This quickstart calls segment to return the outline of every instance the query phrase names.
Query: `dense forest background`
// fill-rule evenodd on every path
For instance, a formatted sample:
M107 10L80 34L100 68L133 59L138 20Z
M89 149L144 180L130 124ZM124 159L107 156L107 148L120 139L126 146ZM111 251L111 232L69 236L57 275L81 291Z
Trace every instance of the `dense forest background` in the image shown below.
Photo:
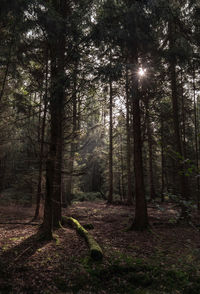
M0 294L19 293L52 294L56 293L87 294L92 293L107 294L200 294L200 288L200 60L200 4L199 0L35 0L0 0Z
M200 86L199 71L200 57L199 46L200 26L199 15L200 9L198 1L131 1L127 0L91 1L66 1L62 0L44 1L23 0L7 1L1 0L0 37L0 155L0 182L1 202L16 202L27 206L37 203L35 219L38 215L40 202L45 198L44 225L57 225L61 218L61 206L68 206L72 200L103 199L109 203L116 202L131 204L135 203L136 211L133 226L138 229L144 229L148 224L146 200L176 200L180 205L182 214L185 218L190 205L200 207L199 156L200 134Z

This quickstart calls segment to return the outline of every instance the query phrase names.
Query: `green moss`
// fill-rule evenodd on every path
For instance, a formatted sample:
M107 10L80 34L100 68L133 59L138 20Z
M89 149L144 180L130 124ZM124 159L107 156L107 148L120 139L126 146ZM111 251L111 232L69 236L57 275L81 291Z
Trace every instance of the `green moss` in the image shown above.
M56 277L54 280L54 282L56 286L60 291L64 292L69 291L69 286L68 288L67 282L64 278L60 277Z
M93 259L96 260L101 260L103 257L103 253L101 248L97 242L95 240L83 226L81 226L79 222L75 219L71 217L63 217L63 223L66 223L73 227L75 227L77 231L86 241L88 245L90 250L90 254Z
M92 236L88 233L87 236L87 241L90 249L91 255L92 258L96 260L101 260L103 256L103 253L101 248L98 243L94 240Z
M199 294L200 284L200 278L194 268L191 272L179 269L167 269L163 266L159 264L155 265L142 259L126 257L122 254L120 259L113 254L105 263L100 262L98 263L93 261L90 257L86 256L76 262L79 266L73 268L73 279L69 278L68 273L65 277L57 278L55 283L59 290L68 293L94 293L103 293L101 292L120 294L173 294Z

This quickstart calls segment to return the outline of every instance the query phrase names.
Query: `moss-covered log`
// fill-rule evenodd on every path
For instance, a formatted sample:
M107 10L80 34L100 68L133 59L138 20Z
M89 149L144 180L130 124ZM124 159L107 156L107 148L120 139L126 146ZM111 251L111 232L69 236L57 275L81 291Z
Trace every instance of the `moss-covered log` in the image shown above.
M103 256L102 250L100 246L99 245L84 227L80 225L80 223L75 219L71 217L62 217L62 222L63 224L67 224L73 227L75 227L76 231L85 239L89 247L91 257L95 260L101 260Z

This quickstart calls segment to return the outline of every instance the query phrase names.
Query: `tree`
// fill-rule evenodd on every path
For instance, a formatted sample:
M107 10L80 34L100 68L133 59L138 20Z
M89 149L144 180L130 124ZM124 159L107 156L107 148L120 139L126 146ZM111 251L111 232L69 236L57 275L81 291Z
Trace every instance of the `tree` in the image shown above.
M43 230L48 238L52 237L52 227L58 227L61 220L61 191L62 173L63 139L63 113L65 89L64 85L65 77L65 67L64 63L65 57L65 19L67 15L67 11L70 9L69 4L64 1L54 1L50 3L48 8L51 15L51 26L47 30L50 59L51 64L50 73L51 77L50 100L50 113L51 117L50 126L50 144L49 155L47 160L46 181L46 192L44 213ZM57 31L53 29L53 26L57 27Z
M113 91L112 80L112 76L110 73L109 88L109 97L110 95L109 104L109 142L109 190L108 199L108 203L112 203L113 199Z
M130 97L130 88L129 84L128 69L126 65L126 80L125 84L126 100L126 127L127 145L127 152L126 156L127 160L127 183L128 187L127 192L127 204L133 204L133 198L132 185L131 176L132 178L131 171L131 127L130 112L131 114L130 105L131 104Z

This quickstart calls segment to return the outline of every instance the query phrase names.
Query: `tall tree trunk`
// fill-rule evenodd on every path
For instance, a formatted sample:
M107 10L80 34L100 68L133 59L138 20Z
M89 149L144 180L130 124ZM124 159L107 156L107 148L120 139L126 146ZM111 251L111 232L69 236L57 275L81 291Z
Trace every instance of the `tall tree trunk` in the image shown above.
M188 187L187 180L185 175L184 166L184 156L182 144L181 139L180 128L179 107L178 95L177 86L176 60L175 54L171 54L169 62L169 68L171 87L171 93L172 103L173 115L174 131L175 151L177 155L177 159L176 163L177 167L177 171L179 179L179 183L180 183L178 191L181 195L183 200L188 200ZM174 38L175 28L173 23L172 23L170 24L169 25L169 45L171 49L173 49L175 40ZM182 216L187 216L187 212L185 206L182 206Z
M133 194L132 190L131 173L131 139L130 120L130 100L129 87L128 74L128 70L126 67L126 124L127 148L126 153L127 153L126 157L127 161L127 179L128 183L127 188L127 204L129 205L133 204Z
M38 181L37 190L36 205L35 214L33 220L35 220L38 218L39 214L41 198L42 186L42 174L44 162L44 147L45 129L46 121L47 105L48 87L48 54L47 52L46 60L46 64L45 83L45 88L44 103L44 107L42 121L41 131L39 130L40 153L39 164L39 168ZM40 116L41 118L41 114L40 112Z
M199 170L199 148L198 139L199 127L197 114L197 110L196 93L196 88L195 81L196 77L195 72L195 68L193 64L193 94L194 112L194 116L195 134L195 147L196 161L196 165L197 173ZM198 176L197 177L197 206L199 213L200 211L200 180Z
M7 55L6 67L5 72L2 83L1 87L0 96L0 103L2 99L3 98L4 92L6 86L7 76L8 78L9 69L11 62L12 46L13 48L14 39L15 27L16 23L13 27L11 41L9 45L8 56Z
M175 146L177 154L177 164L178 172L180 180L180 186L181 194L183 197L183 199L188 199L188 197L185 177L182 162L184 158L183 157L182 143L181 142L180 129L178 100L177 86L176 77L176 71L175 64L171 62L170 69L171 80L172 100L173 114L174 130L175 142Z
M113 107L113 94L112 83L112 79L110 75L109 87L110 89L110 93L109 110L110 123L109 134L109 188L108 203L112 203L113 199Z
M44 234L47 239L51 239L52 238L53 222L53 208L52 203L53 181L52 183L53 178L54 162L54 158L50 158L50 155L46 162L46 193L45 197L44 214L42 229L42 230Z
M164 198L165 179L164 174L165 176L165 166L164 149L164 121L162 116L162 112L161 114L161 118L160 116L161 123L161 127L160 125L161 129L161 200L163 203L165 199Z
M121 133L120 136L120 153L121 169L121 182L122 200L126 199L125 198L125 192L124 177L124 165L123 150L123 137Z
M65 72L64 73L65 45L65 37L61 34L58 44L59 47L57 61L58 62L57 67L58 67L55 79L56 82L53 87L54 97L56 97L56 105L52 104L56 109L55 122L53 119L54 126L56 127L57 137L56 139L55 134L53 130L53 136L56 140L55 160L56 158L55 167L55 181L53 197L53 207L54 205L53 214L53 227L59 227L61 220L61 211L62 189L62 171L63 149L63 119L64 115L63 111L64 107L64 96L65 92L63 84L64 84ZM56 86L56 92L54 90ZM53 150L54 153L54 147Z
M74 68L73 79L73 83L72 102L72 108L73 106L72 115L72 140L70 148L70 155L68 168L69 174L67 178L66 185L65 205L66 206L71 203L72 193L73 181L74 161L75 153L77 149L78 145L77 142L78 138L77 136L78 126L77 103L77 88L78 68L78 63L77 61Z
M149 110L149 97L147 97L145 103L146 101L146 118L147 128L148 146L148 150L149 168L149 178L150 194L150 198L151 200L155 199L156 194L155 193L154 179L153 166L153 144L152 131L150 119Z
M181 137L182 143L183 155L185 159L187 157L186 150L186 122L185 124L186 120L185 105L184 89L183 82L183 72L181 68L181 102L182 110L181 108L182 120L182 139Z
M50 130L50 147L49 156L47 161L46 180L46 193L44 215L43 229L48 236L50 236L53 228L59 226L61 219L61 202L62 180L62 161L63 139L63 119L64 97L65 88L64 90L65 72L64 68L65 52L65 31L63 28L63 23L62 21L56 35L49 33L50 61L51 59L51 76L50 99L50 113L51 117ZM64 19L66 15L66 0L57 0L52 3L52 8Z
M135 196L136 202L135 213L135 217L132 226L135 230L143 230L147 228L148 224L147 206L146 202L144 186L143 164L142 151L141 129L140 106L140 96L138 83L138 79L133 72L132 77L132 92L133 114L133 128L134 150L134 162L135 184ZM134 65L134 69L138 69L138 58L136 54L132 60L132 64Z

